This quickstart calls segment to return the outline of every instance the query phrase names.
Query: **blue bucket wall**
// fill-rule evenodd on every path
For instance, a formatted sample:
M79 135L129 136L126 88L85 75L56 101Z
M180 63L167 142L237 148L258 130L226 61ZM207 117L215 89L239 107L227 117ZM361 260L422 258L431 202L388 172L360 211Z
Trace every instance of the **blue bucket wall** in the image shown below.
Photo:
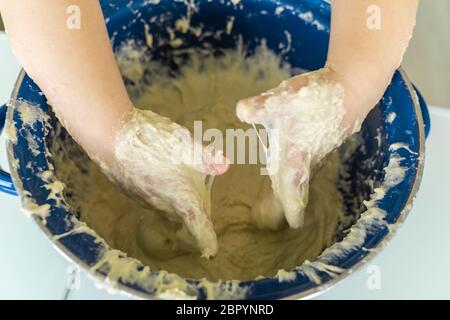
M220 53L220 49L235 47L239 35L250 52L264 39L272 50L279 53L286 62L299 69L313 70L322 67L326 60L329 32L330 8L328 2L313 0L296 1L241 0L242 6L233 6L229 1L198 1L198 13L193 14L191 24L195 26L202 24L204 31L224 30L226 23L226 17L235 16L233 32L218 39L213 37L207 38L200 42L196 37L188 34L177 34L183 41L183 47L203 47L207 42ZM385 198L379 202L379 207L387 211L386 221L390 224L396 223L410 195L418 173L421 146L420 135L423 130L429 132L429 118L424 99L419 95L423 114L415 113L414 99L402 74L398 71L378 107L373 110L363 126L364 148L359 148L348 162L352 175L350 192L343 192L346 208L360 208L350 213L356 217L364 210L360 199L369 197L371 190L366 181L370 179L380 184L384 177L384 169L392 155L388 145L399 142L407 144L413 153L402 150L397 151L404 159L401 165L407 168L406 179L389 191ZM155 16L165 17L164 22L151 24L153 34L167 35L166 27L173 26L174 21L186 15L186 6L181 2L162 0L157 6L145 1L116 0L101 2L107 21L108 31L113 41L113 47L118 48L125 40L134 39L145 44L144 24ZM49 129L39 123L28 129L37 143L40 154L34 157L30 154L24 132L18 131L18 143L13 146L13 155L19 162L17 176L23 189L31 195L37 204L50 203L51 213L44 228L51 236L69 232L73 227L67 218L79 214L58 207L53 200L47 200L49 192L42 186L46 183L36 176L36 172L48 169L51 162L45 155L45 146L56 124L56 119L52 116ZM265 298L279 298L301 293L318 286L300 272L295 281L280 283L275 278L241 283L249 289L248 299ZM98 261L102 246L94 241L93 237L86 234L76 234L60 239L61 244L70 254L89 266ZM390 230L386 227L377 229L367 235L363 246L336 260L333 264L345 269L352 267L368 254L368 249L375 248ZM49 112L49 108L39 89L26 74L21 82L17 97L38 106L45 112ZM177 66L171 58L174 48L158 43L158 39L150 49L151 57L172 66L176 73ZM287 44L286 29L292 36L292 49L282 54L279 43ZM299 18L298 14L311 13L322 28ZM292 6L278 15L274 15L275 9L280 4ZM22 122L16 110L12 116L17 128L22 128ZM386 120L391 111L398 115L392 124ZM138 286L123 285L142 292L151 293ZM331 279L327 274L320 274L324 284ZM63 132L60 139L69 139ZM205 296L200 292L200 298Z

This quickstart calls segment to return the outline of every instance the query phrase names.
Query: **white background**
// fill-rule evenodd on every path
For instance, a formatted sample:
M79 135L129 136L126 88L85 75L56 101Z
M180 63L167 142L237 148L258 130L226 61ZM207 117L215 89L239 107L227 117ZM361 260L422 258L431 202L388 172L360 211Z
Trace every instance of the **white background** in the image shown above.
M403 63L411 79L416 83L423 93L428 99L430 104L450 107L450 21L449 17L450 13L450 0L420 0L420 3L415 31Z

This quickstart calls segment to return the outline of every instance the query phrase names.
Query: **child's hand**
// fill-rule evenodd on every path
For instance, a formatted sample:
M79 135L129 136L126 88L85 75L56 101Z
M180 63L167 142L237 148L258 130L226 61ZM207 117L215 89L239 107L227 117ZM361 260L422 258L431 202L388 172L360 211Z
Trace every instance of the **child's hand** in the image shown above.
M355 114L349 114L348 109L356 110L347 105L347 101L353 101L349 92L348 96L344 84L335 73L326 68L318 71L292 78L284 82L278 87L259 96L246 99L239 102L237 108L237 115L243 121L253 124L261 124L268 130L269 140L268 168L275 197L274 201L278 201L282 206L272 205L272 208L280 208L283 212L274 212L270 214L283 214L290 227L297 228L303 225L305 208L308 200L308 192L311 173L320 161L330 152L342 144L347 137L359 129L361 121L353 120L364 118Z
M217 239L210 218L210 192L207 182L208 176L220 175L228 169L228 161L219 153L215 155L213 150L203 150L200 143L194 142L189 131L168 119L152 112L134 109L116 138L114 149L115 158L111 167L106 166L106 172L116 182L134 195L167 214L169 219L180 218L194 238L204 257L214 256L218 250Z

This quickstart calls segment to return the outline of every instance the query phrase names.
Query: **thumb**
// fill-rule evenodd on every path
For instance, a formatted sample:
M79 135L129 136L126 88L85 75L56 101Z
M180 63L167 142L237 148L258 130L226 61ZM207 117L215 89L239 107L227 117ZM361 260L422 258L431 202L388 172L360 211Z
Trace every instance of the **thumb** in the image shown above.
M224 156L222 150L217 150L212 146L205 147L200 143L195 142L194 152L194 157L192 165L193 169L204 173L210 175L214 176L224 174L228 170L230 165L230 161ZM200 153L200 155L195 154L196 153Z

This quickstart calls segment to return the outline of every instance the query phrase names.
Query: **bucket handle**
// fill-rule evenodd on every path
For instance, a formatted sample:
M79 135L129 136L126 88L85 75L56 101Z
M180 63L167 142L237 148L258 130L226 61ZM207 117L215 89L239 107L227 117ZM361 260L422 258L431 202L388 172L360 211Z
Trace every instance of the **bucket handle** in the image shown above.
M12 195L17 195L17 192L15 188L10 174L5 171L0 167L0 192L3 192ZM5 125L7 110L7 104L0 106L0 136L5 126Z
M430 131L431 127L431 123L430 116L427 104L424 98L420 92L414 84L413 83L413 87L417 95L422 114L424 129L425 133L425 137L428 138Z

